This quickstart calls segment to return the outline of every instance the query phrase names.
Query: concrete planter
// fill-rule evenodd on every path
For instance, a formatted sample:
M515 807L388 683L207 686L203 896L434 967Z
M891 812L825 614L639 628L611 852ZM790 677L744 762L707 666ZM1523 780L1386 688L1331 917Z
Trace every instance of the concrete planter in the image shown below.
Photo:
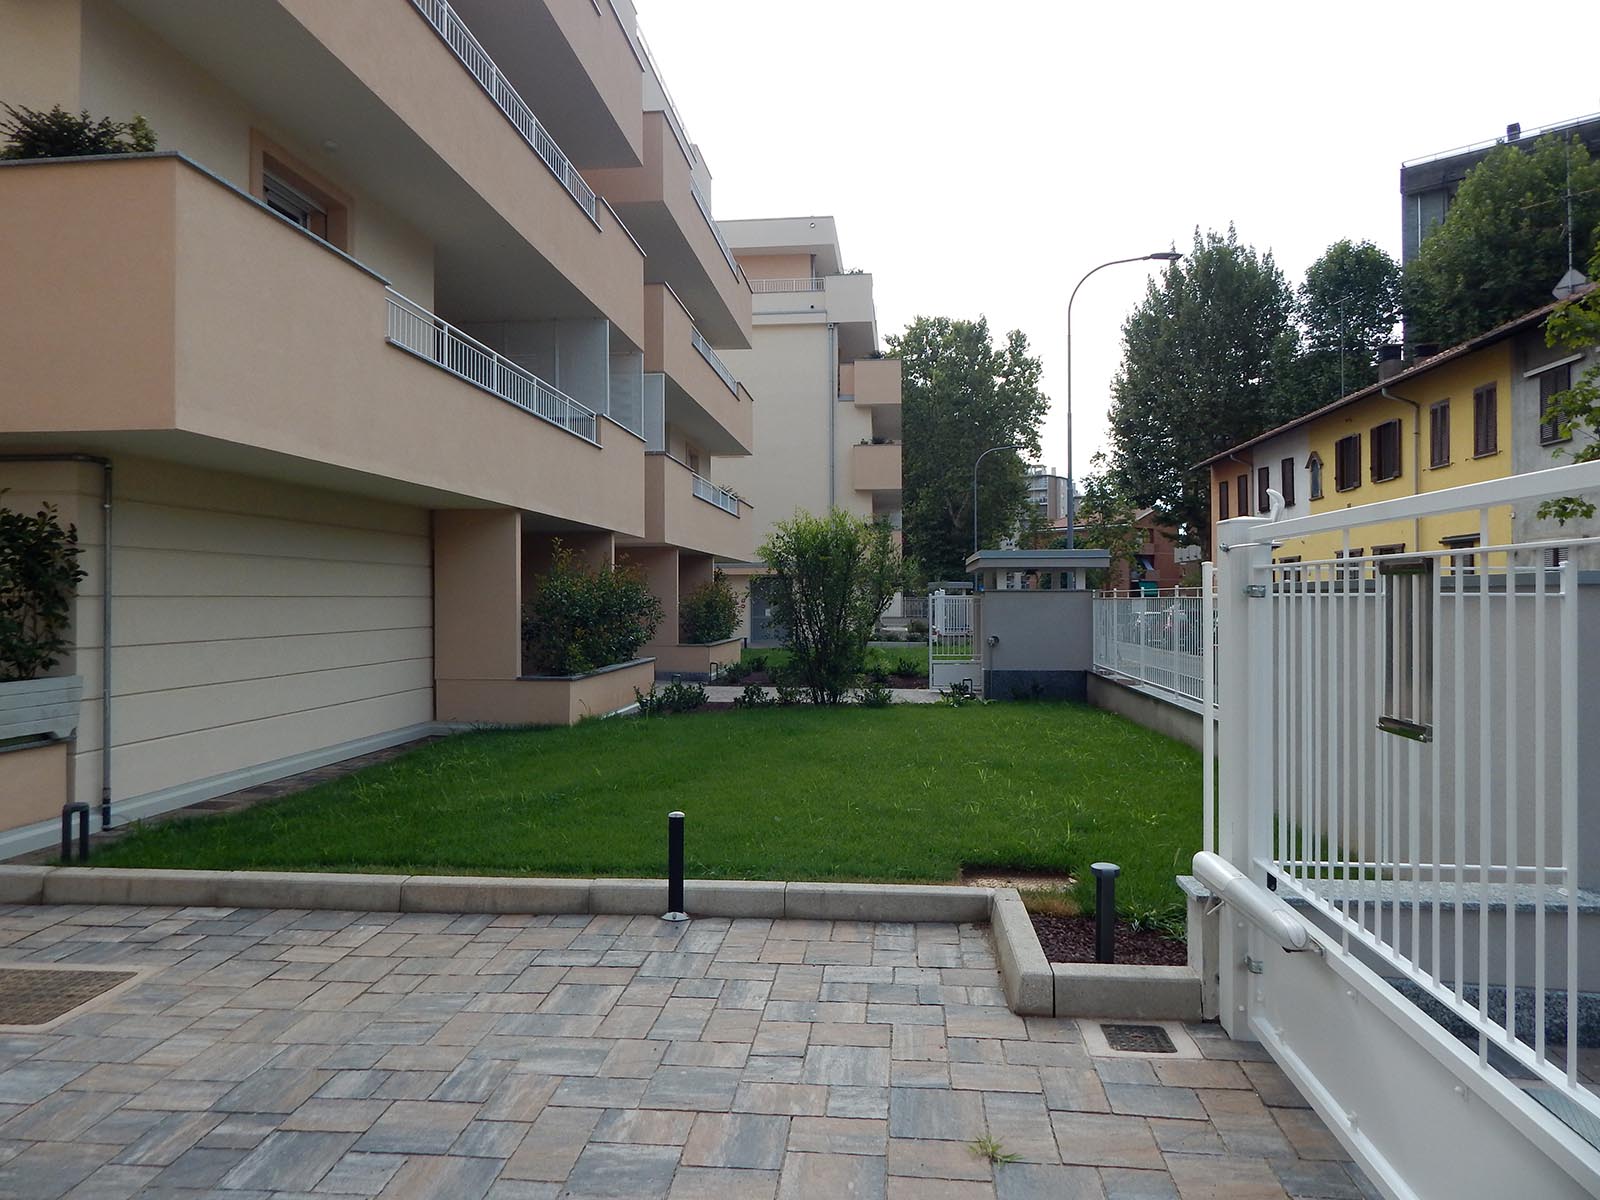
M71 676L0 683L0 742L16 738L48 735L60 739L70 738L77 729L83 686L82 676Z
M1189 964L1181 967L1122 964L1061 964L1047 961L1019 894L1013 889L997 889L992 896L990 920L1008 1006L1020 1014L1064 1017L1116 1016L1127 1019L1196 1021L1203 1019L1202 988L1203 965L1195 961L1196 939L1190 938Z
M603 716L623 711L636 703L635 690L648 691L655 679L655 659L643 658L574 676L525 676L517 681L526 722L534 724L570 725L587 716Z
M708 643L679 643L653 644L647 647L647 652L655 657L655 677L667 681L676 677L689 682L710 682L724 668L739 660L745 642L741 636Z

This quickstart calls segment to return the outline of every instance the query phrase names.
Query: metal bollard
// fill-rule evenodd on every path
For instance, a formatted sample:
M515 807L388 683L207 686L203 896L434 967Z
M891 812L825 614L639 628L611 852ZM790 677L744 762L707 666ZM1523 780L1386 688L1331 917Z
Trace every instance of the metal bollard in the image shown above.
M75 802L63 806L61 820L61 860L70 861L72 848L71 823L73 815L77 815L79 836L78 861L87 862L89 858L89 838L90 806L84 802Z
M685 814L679 810L668 814L668 911L663 915L664 920L679 922L688 920L684 898L684 832Z
M1091 869L1096 881L1096 963L1113 963L1115 959L1114 935L1115 931L1115 881L1121 870L1117 864L1105 862L1092 863Z

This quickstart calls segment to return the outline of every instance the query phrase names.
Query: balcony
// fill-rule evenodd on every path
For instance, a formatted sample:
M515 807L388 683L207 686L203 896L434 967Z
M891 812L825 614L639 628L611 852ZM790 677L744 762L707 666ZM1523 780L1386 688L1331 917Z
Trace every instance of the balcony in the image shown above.
M855 490L873 492L899 492L902 488L902 447L900 443L859 444L852 448L851 462L852 484Z
M635 535L643 531L643 445L425 312L400 302L382 278L177 154L116 160L12 163L0 166L0 259L1 359L8 364L7 402L0 432L102 452L175 459L441 508L502 505Z
M900 359L878 358L843 364L840 368L840 399L851 398L856 405L867 407L899 407L901 403L901 383L902 373Z
M676 293L666 284L649 284L645 290L645 316L644 371L664 373L667 380L665 421L681 428L709 454L720 456L748 455L753 447L753 406L750 397L697 328Z
M665 452L649 452L645 460L645 544L671 546L728 559L747 559L754 555L754 522L741 520L744 507L738 497L705 479Z
M587 170L590 183L615 208L646 252L645 277L647 283L670 283L695 315L695 322L714 346L746 348L749 344L751 325L751 291L692 179L689 161L663 111L644 114L644 164L640 168Z
M779 278L750 280L749 285L753 294L760 295L822 292L824 288L824 280L819 277L805 277L801 278Z

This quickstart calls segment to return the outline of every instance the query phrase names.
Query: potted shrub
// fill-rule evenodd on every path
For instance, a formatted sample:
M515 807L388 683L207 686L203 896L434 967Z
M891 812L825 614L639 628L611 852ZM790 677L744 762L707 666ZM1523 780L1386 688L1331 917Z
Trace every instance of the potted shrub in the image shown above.
M710 644L731 639L739 624L745 601L729 583L723 571L715 568L711 580L691 590L680 602L680 640L687 644Z
M0 742L45 734L66 738L76 728L83 683L81 677L38 678L56 666L68 648L67 634L71 625L71 602L85 573L78 565L79 548L76 527L62 525L53 506L45 505L32 516L0 505Z
M157 146L156 136L142 116L135 115L130 122L120 122L105 118L95 119L87 110L77 114L66 112L58 104L47 112L3 103L6 117L0 124L0 159L32 159L91 156L153 152Z

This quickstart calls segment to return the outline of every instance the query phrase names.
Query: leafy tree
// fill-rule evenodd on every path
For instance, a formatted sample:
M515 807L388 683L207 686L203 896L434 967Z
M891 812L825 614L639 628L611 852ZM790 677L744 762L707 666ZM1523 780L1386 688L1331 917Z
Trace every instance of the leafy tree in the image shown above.
M1580 140L1547 134L1526 150L1511 144L1499 146L1467 174L1444 221L1430 233L1405 271L1404 296L1408 336L1415 341L1453 345L1550 301L1552 290L1568 268L1567 195L1570 177L1573 246L1578 262L1590 256L1600 229L1600 163L1593 160Z
M991 545L1017 528L1028 501L1024 457L1039 457L1039 429L1049 405L1039 387L1041 363L1027 353L1028 343L1020 331L1009 332L1002 347L993 344L987 320L918 317L901 335L887 338L890 352L902 359L904 428L903 493L904 530L908 554L939 578L962 573L972 546L972 466L982 452L997 445L1019 444L1019 453L994 453L983 461L979 476L980 542Z
M156 150L156 136L143 117L136 115L127 123L104 118L95 120L87 110L73 115L56 105L47 112L4 104L7 119L0 121L0 133L4 140L0 147L0 159L33 159L149 152Z
M712 579L691 590L680 600L680 635L683 643L704 644L729 639L737 627L744 607L744 598L732 588L723 570L714 568Z
M1548 418L1558 422L1564 438L1586 433L1590 437L1580 438L1574 449L1560 448L1556 453L1575 462L1600 460L1600 428L1600 363L1595 363L1574 381L1569 389L1552 396ZM1584 351L1600 344L1600 288L1592 288L1562 305L1545 324L1548 345ZM1578 497L1566 497L1543 502L1537 512L1539 518L1554 518L1564 525L1568 520L1591 518L1596 514L1596 504ZM1600 276L1600 247L1587 266L1591 279Z
M1076 543L1080 548L1106 549L1111 555L1111 569L1091 571L1087 581L1091 587L1105 587L1120 565L1127 566L1131 578L1146 540L1145 531L1137 525L1138 505L1129 500L1120 490L1103 453L1097 453L1091 460L1091 473L1084 478L1077 508L1078 527Z
M821 518L800 511L792 520L778 522L759 552L770 569L768 598L773 619L784 631L792 673L815 704L841 704L862 671L867 644L878 620L904 581L904 571L889 526L884 522L868 523L838 509Z
M1302 334L1302 352L1295 362L1290 388L1298 408L1305 411L1376 382L1378 350L1391 339L1400 314L1400 268L1388 254L1367 240L1357 243L1345 239L1332 244L1309 268L1297 294L1296 315Z
M574 675L631 660L654 633L664 614L660 600L650 591L641 571L625 566L590 567L571 550L555 540L550 569L538 581L524 606L522 632L524 657L533 672L554 675Z
M56 665L68 647L66 635L71 623L71 601L85 573L78 565L79 548L76 526L60 524L56 508L47 504L32 516L0 506L0 682L29 680Z
M1297 349L1292 293L1271 255L1240 244L1232 225L1224 235L1196 230L1192 253L1150 282L1145 299L1123 324L1124 359L1112 385L1110 471L1121 494L1140 507L1156 507L1163 520L1208 536L1209 477L1194 465L1295 415L1294 396L1285 384Z

